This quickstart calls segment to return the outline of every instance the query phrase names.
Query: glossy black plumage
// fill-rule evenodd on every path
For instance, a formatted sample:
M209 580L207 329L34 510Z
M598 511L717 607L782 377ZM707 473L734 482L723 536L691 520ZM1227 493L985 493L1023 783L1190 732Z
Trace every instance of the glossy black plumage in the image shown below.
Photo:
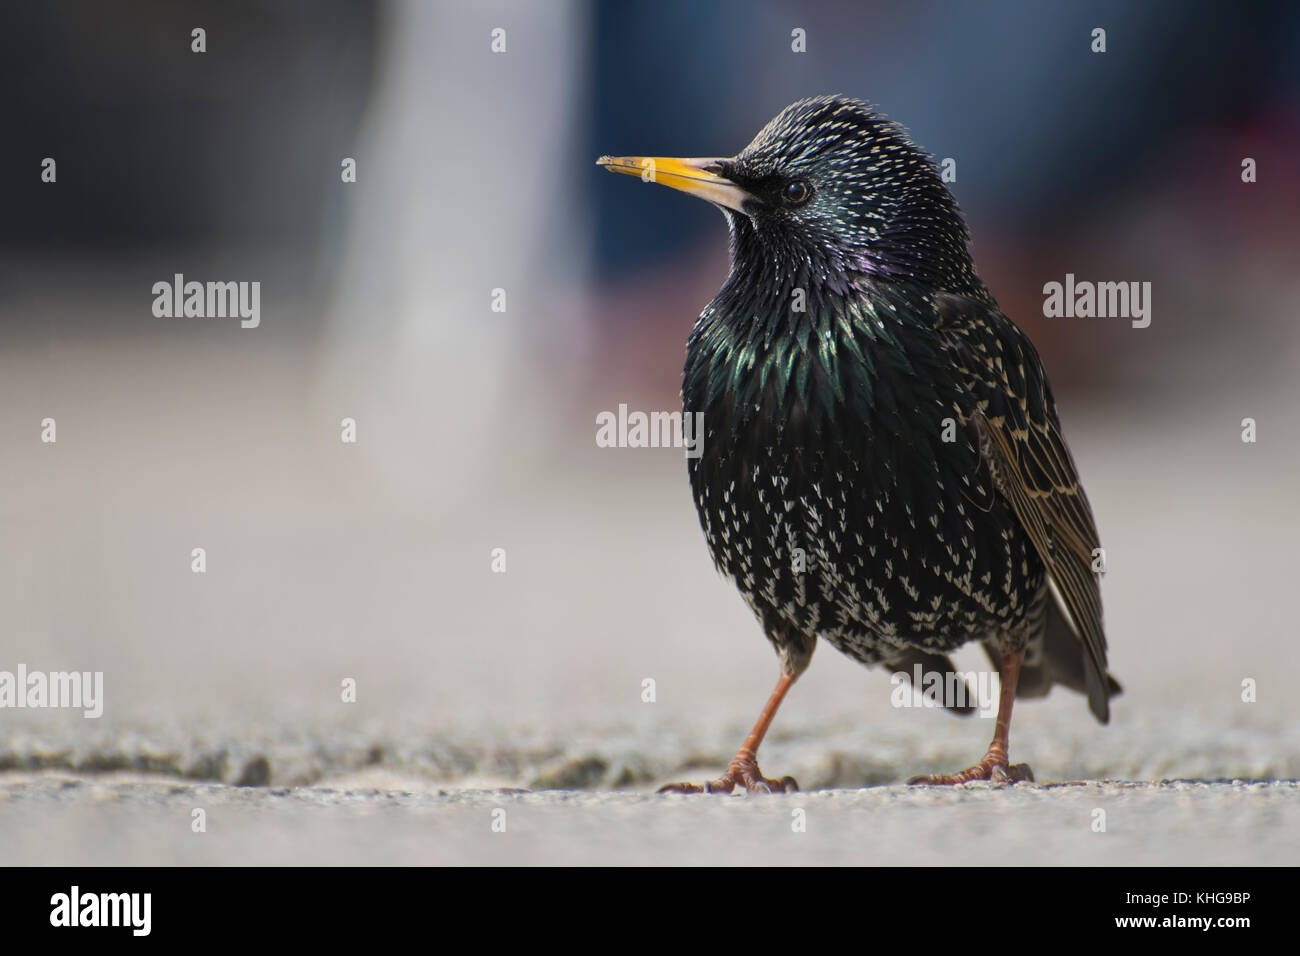
M732 271L689 335L683 385L683 412L704 414L704 454L687 462L695 504L714 562L740 589L793 677L804 669L818 636L865 664L947 663L943 655L969 641L982 641L993 657L1025 651L1021 695L1042 695L1056 682L1087 694L1093 715L1105 723L1117 685L1107 673L1098 576L1093 570L1099 535L1064 439L1042 363L1028 338L1000 309L975 272L963 218L933 163L896 126L856 100L821 96L784 109L737 157L672 162L664 183L706 196L725 212L731 232ZM1061 596L1064 612L1051 599L1049 579Z

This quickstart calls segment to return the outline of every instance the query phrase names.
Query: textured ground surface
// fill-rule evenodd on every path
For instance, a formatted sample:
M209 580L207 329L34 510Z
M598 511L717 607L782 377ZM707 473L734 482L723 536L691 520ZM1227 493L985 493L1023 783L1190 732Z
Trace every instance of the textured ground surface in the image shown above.
M129 734L61 751L28 736L1 757L10 769L0 777L0 863L181 864L767 863L1288 864L1300 858L1300 783L1243 780L1300 776L1295 756L1286 759L1287 727L1221 727L1191 718L1143 725L1119 715L1116 726L1094 729L1080 719L1081 701L1065 697L1025 709L1016 758L1032 762L1040 782L1012 787L910 788L900 782L911 771L955 768L978 754L989 721L957 720L941 713L889 709L876 720L807 721L795 710L765 748L765 764L773 774L792 772L806 790L798 794L755 797L658 797L651 790L668 779L703 779L723 762L739 726L708 734L629 726L620 734L552 739L520 733L419 740L419 731L348 730L290 739L235 732L191 738ZM206 832L192 832L195 809L204 810ZM1178 774L1158 782L1122 782Z
M437 789L381 773L356 776L331 787L253 789L119 776L91 780L61 774L9 776L0 786L0 822L7 836L6 862L39 863L55 858L78 864L594 864L1077 864L1103 866L1134 864L1293 864L1300 852L1300 786L1294 783L1101 783L942 790L886 786L748 799L669 797L607 792L515 792ZM205 811L207 832L190 832L195 807ZM1105 833L1093 829L1104 810Z

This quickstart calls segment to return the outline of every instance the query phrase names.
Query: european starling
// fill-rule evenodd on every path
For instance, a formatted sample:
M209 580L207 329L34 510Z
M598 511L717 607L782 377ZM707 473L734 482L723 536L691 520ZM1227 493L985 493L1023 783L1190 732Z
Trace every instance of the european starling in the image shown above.
M1008 731L1014 697L1044 696L1055 683L1086 694L1091 712L1104 725L1118 685L1108 673L1098 574L1100 549L1093 516L1064 438L1041 360L1027 337L1001 310L975 271L963 217L932 161L898 127L861 101L833 96L800 100L780 113L736 157L702 159L603 157L597 163L707 199L723 212L730 230L731 272L689 335L682 393L684 414L703 413L703 454L688 458L689 478L702 528L717 568L735 583L778 653L781 678L752 731L722 777L703 786L675 784L663 789L681 792L782 791L797 788L792 778L764 779L757 766L756 751L786 693L810 662L818 636L862 664L952 674L948 653L975 639L1000 671L1002 689L994 738L980 763L954 774L913 778L913 784L1032 779L1027 766L1008 762Z

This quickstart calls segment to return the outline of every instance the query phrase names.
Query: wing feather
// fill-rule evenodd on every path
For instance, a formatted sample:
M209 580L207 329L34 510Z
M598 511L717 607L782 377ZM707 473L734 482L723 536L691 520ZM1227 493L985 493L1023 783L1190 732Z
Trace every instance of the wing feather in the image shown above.
M981 454L996 487L1008 503L1050 574L1069 623L1087 650L1089 687L1098 687L1102 722L1107 715L1106 642L1102 620L1102 605L1098 575L1092 570L1100 544L1092 511L1061 429L1050 388L1037 352L1024 334L992 304L964 296L942 295L935 297L940 328L953 357L968 376L968 387L977 403L967 416L978 437ZM1097 697L1090 693L1095 712L1098 708Z

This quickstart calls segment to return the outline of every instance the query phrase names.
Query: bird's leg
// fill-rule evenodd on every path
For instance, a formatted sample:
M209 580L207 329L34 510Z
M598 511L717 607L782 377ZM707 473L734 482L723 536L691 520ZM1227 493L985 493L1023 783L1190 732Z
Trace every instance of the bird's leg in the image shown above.
M743 786L748 793L795 792L799 788L792 777L786 776L778 780L766 778L761 775L756 759L756 753L784 697L801 672L783 668L781 677L753 728L721 777L701 785L682 783L669 784L660 789L658 793L730 793L738 786Z
M1009 727L1019 674L1026 651L1022 650L1012 654L1002 654L1000 698L994 736L983 759L975 765L954 774L917 776L910 779L908 784L953 785L976 780L984 780L1000 784L1033 779L1032 772L1027 764L1010 765L1008 754Z

